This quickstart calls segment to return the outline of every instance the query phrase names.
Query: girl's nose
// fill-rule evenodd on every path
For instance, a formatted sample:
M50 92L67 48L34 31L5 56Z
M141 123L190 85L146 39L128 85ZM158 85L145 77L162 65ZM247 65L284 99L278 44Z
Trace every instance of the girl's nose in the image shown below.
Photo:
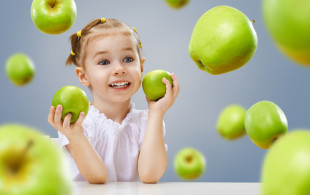
M113 71L113 75L122 75L127 73L126 68L121 64L119 63L115 63L117 64L113 64L115 65Z

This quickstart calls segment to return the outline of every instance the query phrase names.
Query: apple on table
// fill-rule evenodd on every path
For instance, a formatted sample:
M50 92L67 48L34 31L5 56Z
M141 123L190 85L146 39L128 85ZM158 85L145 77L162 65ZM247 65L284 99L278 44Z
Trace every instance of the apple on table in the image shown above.
M176 172L179 177L185 180L193 180L197 179L202 176L205 171L206 167L206 160L204 156L201 152L194 148L188 147L181 149L176 155L174 161L174 168Z
M152 101L156 101L165 96L166 92L166 87L165 83L163 83L162 79L165 77L171 84L172 88L173 86L173 84L172 79L169 72L168 72L164 70L155 70L146 74L143 79L142 83L142 87L144 92L148 99Z
M11 82L17 86L23 86L29 83L33 80L35 73L35 69L34 64L30 58L25 54L19 53L13 54L15 55L10 56L6 63L5 69L6 73L6 74Z
M80 112L84 112L85 116L87 115L89 107L89 101L87 96L85 92L80 88L75 86L69 85L61 88L56 92L53 98L52 102L52 106L57 107L58 105L62 105L63 109L62 114L62 120L64 120L65 116L70 113L71 114L71 118L70 123L74 123L79 117Z
M72 194L72 190L73 184L70 173L70 168L60 147L44 136L35 129L27 126L16 124L6 124L1 126L0 127L0 194L7 195L68 195Z
M189 54L193 61L197 64L198 68L208 73L215 75L226 73L237 69L248 63L255 53L257 46L257 35L252 23L244 13L235 8L228 6L218 6L209 10L201 16L194 27L188 48Z
M76 4L74 0L33 0L31 7L31 17L36 27L42 32L48 34L60 34L66 31L71 28L71 27L75 21L76 17Z

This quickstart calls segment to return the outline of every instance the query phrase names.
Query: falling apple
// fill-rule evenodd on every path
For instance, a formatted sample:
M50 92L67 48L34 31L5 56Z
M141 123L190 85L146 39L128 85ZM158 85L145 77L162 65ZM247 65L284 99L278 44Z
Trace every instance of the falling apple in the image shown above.
M165 0L165 1L167 4L168 5L172 8L177 9L179 9L185 6L189 3L189 0Z
M48 34L60 34L68 30L72 26L75 21L76 17L76 5L74 0L60 0L62 1L54 0L33 0L31 8L31 17L36 27L42 32Z
M206 161L202 153L197 150L193 148L188 147L179 151L175 157L174 162L174 168L176 172L179 177L185 180L193 180L197 179L202 176L206 168Z
M68 195L72 194L72 183L70 173L70 168L68 165L64 155L61 150L60 147L44 136L35 129L26 126L15 124L8 124L0 126L0 194L7 195Z
M262 101L255 104L248 109L245 115L245 128L248 135L253 142L258 146L264 149L268 149L273 143L276 140L281 136L287 133L288 127L287 120L285 115L281 108L274 103L269 101Z
M292 131L285 135L273 145L267 153L265 157L262 169L261 183L262 195L309 195L310 193L310 130L297 129Z
M170 82L172 87L173 87L172 79L169 72L168 72L164 70L155 70L146 74L143 79L142 83L142 87L144 92L148 99L152 101L156 101L165 96L166 92L166 87L165 83L161 82L164 77Z
M244 120L246 111L243 107L239 105L234 104L228 106L224 109L221 112L218 119L217 124L217 130L220 135L224 138L228 140L233 140L241 137L245 135L246 133L244 125Z
M35 73L35 69L34 65L32 61L27 55L21 53L17 53L11 56L10 56L6 63L5 69L6 73L6 74L11 82L17 86L23 86L29 83L33 80Z
M71 114L71 118L70 123L74 123L79 117L80 112L84 112L85 116L87 115L89 107L89 101L87 96L85 92L80 88L75 86L69 85L70 86L65 86L59 89L55 94L52 101L52 106L57 107L57 105L62 105L63 109L62 114L62 120L64 120L65 116L70 113Z
M294 61L302 65L310 66L310 10L310 0L263 0L263 5L262 7L264 19L266 26L277 46L285 55Z
M199 69L214 75L222 74L239 68L248 63L256 51L257 45L257 35L253 26L252 21L249 20L247 16L237 9L227 6L218 6L209 10L201 16L194 27L188 49L190 57L197 65Z

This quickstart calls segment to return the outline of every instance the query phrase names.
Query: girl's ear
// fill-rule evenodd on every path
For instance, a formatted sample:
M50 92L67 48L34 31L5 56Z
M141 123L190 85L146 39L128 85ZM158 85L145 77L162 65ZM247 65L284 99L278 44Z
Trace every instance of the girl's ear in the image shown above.
M144 65L143 67L145 61L145 57L142 57L140 60L141 73L143 73L144 69Z
M76 67L75 70L77 76L79 80L82 85L87 87L90 86L90 82L89 82L86 74L84 69L81 67Z

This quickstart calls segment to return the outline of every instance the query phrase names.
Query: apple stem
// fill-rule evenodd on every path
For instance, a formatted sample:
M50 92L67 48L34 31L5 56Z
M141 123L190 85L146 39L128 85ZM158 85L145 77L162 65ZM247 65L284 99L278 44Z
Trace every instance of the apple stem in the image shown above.
M55 5L57 0L54 0L54 1L51 6L51 8L54 8Z
M254 18L252 21L251 19L252 24L256 23L255 22Z
M22 163L25 156L28 152L31 147L33 146L34 142L33 140L29 140L26 146L19 156L18 157L13 166L12 167L12 173L14 173L18 172L19 169L21 164Z

